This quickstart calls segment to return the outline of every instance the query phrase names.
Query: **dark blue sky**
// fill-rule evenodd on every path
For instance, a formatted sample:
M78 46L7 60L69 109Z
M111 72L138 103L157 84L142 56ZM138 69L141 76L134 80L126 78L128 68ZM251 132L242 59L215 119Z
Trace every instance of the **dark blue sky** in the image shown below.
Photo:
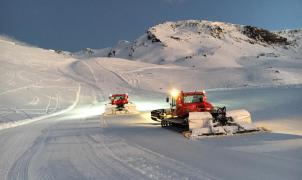
M201 19L215 21L222 21L240 24L245 24L257 26L272 30L291 28L302 28L302 0L0 0L0 34L4 34L14 38L40 47L72 51L76 51L86 47L97 48L101 48L115 45L118 40L126 39L132 41L145 32L149 27L165 21L169 21L189 19Z

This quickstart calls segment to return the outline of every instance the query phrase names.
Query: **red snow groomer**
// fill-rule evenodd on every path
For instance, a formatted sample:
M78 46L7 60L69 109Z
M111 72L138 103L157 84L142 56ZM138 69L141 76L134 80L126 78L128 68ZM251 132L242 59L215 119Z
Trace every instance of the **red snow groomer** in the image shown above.
M114 94L109 96L110 102L109 104L106 104L105 110L104 114L107 115L112 115L124 113L132 113L136 112L136 106L130 102L129 103L129 99L128 94Z
M187 92L172 90L171 93L171 98L167 97L166 101L170 103L170 109L159 109L151 111L151 119L156 121L160 121L162 127L174 127L179 130L187 137L194 137L214 135L228 135L256 131L260 131L260 128L258 128L251 123L251 117L250 113L246 110L242 109L234 110L226 112L226 107L215 107L207 101L206 96L204 91Z

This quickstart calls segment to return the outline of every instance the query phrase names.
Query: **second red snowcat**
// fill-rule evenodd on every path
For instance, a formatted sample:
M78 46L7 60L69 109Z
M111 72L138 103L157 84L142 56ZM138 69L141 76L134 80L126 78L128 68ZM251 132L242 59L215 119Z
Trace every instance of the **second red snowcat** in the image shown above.
M109 96L110 102L109 104L106 104L105 110L104 114L107 115L112 115L125 113L124 114L134 113L138 111L136 111L136 107L133 103L129 102L129 97L127 93L123 94L113 94Z
M242 109L234 110L226 112L226 107L214 107L211 103L207 101L206 95L204 91L186 92L182 91L172 90L171 97L167 97L166 101L170 103L170 108L166 109L159 109L151 111L151 119L156 121L160 121L162 127L175 127L181 130L186 137L194 137L214 135L227 135L250 132L254 131L258 131L262 130L251 123L251 117L250 113L246 110Z

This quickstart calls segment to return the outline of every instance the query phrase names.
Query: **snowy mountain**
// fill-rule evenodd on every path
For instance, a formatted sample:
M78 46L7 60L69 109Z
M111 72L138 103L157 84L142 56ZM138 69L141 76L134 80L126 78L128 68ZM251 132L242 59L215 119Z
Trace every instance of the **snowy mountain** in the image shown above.
M236 66L235 60L243 56L256 56L262 53L275 53L279 55L293 56L300 57L301 53L297 54L290 52L301 50L301 30L290 30L278 32L271 32L263 29L250 26L238 25L220 22L201 21L193 20L186 20L188 21L168 22L151 27L147 32L132 43L125 41L121 41L108 52L108 48L101 53L96 52L97 55L115 56L121 58L138 60L151 63L162 64L176 63L188 66L202 64L202 65L215 63L215 66L223 65L226 61Z
M217 84L220 87L233 87L234 83L238 86L260 85L267 84L297 84L301 83L302 53L302 30L287 30L276 32L271 32L267 30L251 26L237 25L228 23L192 20L185 21L168 22L151 27L146 33L133 42L124 41L120 41L115 47L98 50L91 50L89 54L79 52L73 56L82 58L99 57L115 57L154 64L165 65L176 65L182 67L186 67L205 73L197 75L201 79L208 85L212 83L212 79L217 79L223 81Z

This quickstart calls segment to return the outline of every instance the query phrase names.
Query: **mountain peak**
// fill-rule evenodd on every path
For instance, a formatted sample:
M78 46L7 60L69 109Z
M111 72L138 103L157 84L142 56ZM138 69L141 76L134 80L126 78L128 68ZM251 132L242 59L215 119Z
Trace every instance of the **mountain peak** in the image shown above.
M265 29L252 26L202 20L183 20L174 22L169 21L151 27L141 36L133 42L121 41L114 47L105 49L96 54L103 56L113 57L117 57L126 59L142 61L157 64L175 64L192 67L217 67L226 66L241 67L237 60L247 56L256 57L260 54L291 54L298 57L301 50L300 30L273 32Z

